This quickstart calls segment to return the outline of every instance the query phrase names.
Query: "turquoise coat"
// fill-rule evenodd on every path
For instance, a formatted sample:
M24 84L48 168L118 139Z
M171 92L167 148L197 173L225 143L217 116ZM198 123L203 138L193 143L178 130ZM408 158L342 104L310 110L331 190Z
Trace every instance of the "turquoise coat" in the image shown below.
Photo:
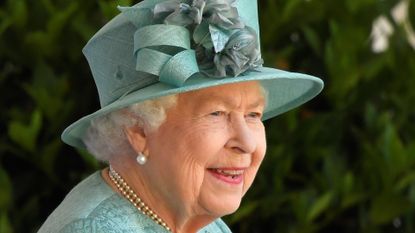
M80 183L67 195L63 201L49 217L37 233L120 233L168 233L165 229L140 212L127 200L117 193L113 191L107 183L103 179L100 172L96 172ZM231 231L221 219L218 219L197 232L201 233L230 233Z

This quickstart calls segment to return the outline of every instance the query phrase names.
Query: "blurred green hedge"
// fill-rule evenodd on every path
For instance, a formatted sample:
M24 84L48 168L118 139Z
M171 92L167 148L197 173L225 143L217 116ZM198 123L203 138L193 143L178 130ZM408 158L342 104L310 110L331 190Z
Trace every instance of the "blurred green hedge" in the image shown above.
M415 71L415 40L412 27L415 23L415 3L410 1L374 0L347 0L343 1L321 0L259 0L262 49L267 66L308 73L321 77L327 85L320 96L302 107L266 122L268 137L268 153L253 187L248 193L237 213L225 218L235 232L280 232L301 233L324 232L359 232L372 233L415 232ZM93 171L103 167L84 151L78 151L61 143L59 136L65 127L82 116L98 109L99 104L96 90L86 62L81 53L81 48L100 26L117 14L116 5L130 5L134 2L128 0L118 1L8 0L0 3L0 89L1 95L0 138L0 232L35 232L51 212L74 185ZM383 23L377 32L372 29L381 15ZM410 5L408 9L396 7L405 2Z

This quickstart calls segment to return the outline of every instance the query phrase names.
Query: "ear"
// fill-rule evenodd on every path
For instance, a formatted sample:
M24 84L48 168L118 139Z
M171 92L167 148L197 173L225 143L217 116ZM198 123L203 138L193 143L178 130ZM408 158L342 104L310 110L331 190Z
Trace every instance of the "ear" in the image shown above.
M124 131L131 146L138 155L138 152L145 154L143 155L148 155L147 142L147 131L144 126L134 125L136 126L126 127L125 126Z

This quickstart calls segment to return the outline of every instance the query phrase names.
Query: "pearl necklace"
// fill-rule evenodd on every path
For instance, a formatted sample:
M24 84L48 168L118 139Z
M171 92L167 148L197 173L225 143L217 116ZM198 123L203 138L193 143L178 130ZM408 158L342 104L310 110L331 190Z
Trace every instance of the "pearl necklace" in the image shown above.
M165 228L168 232L172 232L171 231L167 224L155 213L143 202L131 188L119 174L110 166L109 169L109 175L114 184L116 185L118 189L123 195L126 198L141 212L149 217L158 224Z

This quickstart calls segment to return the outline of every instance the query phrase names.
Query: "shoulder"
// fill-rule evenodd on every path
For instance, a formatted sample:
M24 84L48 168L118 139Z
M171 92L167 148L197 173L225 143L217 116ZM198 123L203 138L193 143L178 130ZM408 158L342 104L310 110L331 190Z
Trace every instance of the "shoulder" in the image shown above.
M95 230L101 228L104 226L109 226L116 223L121 224L126 221L121 218L127 212L133 211L129 203L123 199L108 186L100 175L100 172L96 172L84 180L71 190L62 202L53 212L48 218L40 229L39 233L59 232L62 228L62 232L98 232ZM83 231L79 231L79 229L86 229ZM105 231L97 231L100 232L107 232Z
M150 220L149 222L144 215L144 218L138 218L139 221L137 223L137 219L128 219L128 217L113 216L111 219L95 217L81 219L72 222L59 231L59 233L96 233L100 232L111 233L166 233L166 231L158 225L154 224L154 222ZM225 223L221 219L217 219L217 220L205 227L198 231L198 233L231 233L231 231Z
M130 203L112 190L105 182L98 171L76 186L65 198L53 213L48 218L40 229L38 233L96 233L100 232L111 233L129 233L167 233L164 229L145 215L140 212ZM224 222L219 218L199 231L199 233L227 233L231 232Z
M99 204L87 217L76 219L65 225L59 232L62 233L93 233L97 232L116 233L125 233L130 232L139 233L143 232L154 233L165 233L164 229L156 224L146 216L137 211L129 202L123 199L118 195L114 195Z

